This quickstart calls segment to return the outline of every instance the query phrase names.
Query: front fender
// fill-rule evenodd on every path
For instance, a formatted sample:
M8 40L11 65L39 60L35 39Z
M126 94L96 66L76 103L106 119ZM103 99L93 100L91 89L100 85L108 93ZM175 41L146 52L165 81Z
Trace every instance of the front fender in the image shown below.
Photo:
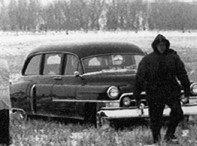
M101 86L97 85L83 85L85 86L80 86L77 88L76 95L77 99L90 100L97 100L99 96L99 94L105 93L103 94L105 94L107 90L109 87L110 86L100 85Z

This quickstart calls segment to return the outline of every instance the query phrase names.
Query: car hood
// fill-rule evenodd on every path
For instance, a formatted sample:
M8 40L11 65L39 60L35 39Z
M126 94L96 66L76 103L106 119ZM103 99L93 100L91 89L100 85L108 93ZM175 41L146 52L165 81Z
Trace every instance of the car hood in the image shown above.
M136 70L129 70L124 69L120 70L116 70L102 71L90 73L83 74L82 77L87 84L104 85L114 86L118 86L121 90L123 92L131 92L133 89L134 84L135 80Z

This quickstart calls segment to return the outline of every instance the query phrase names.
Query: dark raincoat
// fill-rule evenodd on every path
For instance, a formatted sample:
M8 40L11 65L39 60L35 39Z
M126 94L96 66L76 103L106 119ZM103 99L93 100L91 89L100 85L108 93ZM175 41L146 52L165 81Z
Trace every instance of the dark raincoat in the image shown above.
M158 35L155 39L152 44L153 52L145 56L140 63L138 69L136 77L136 81L135 86L134 95L138 102L140 99L140 93L144 88L147 94L149 99L146 100L151 100L152 96L156 95L159 99L158 100L164 99L174 98L172 99L179 97L178 95L180 95L181 91L181 87L179 83L180 82L184 90L185 94L185 96L189 96L190 92L190 82L187 75L183 62L175 51L169 48L170 47L170 43L164 36L160 35ZM156 45L161 41L162 41L166 42L167 50L162 54L159 53L156 47Z
M149 108L150 122L150 127L152 131L154 141L157 142L160 138L160 130L162 126L162 122L163 110L167 104L171 109L169 124L166 133L165 137L167 140L173 138L175 132L176 126L177 128L179 122L183 119L183 113L180 102L181 86L183 87L185 95L188 97L190 93L190 82L187 75L184 65L177 53L173 50L168 47L170 47L170 43L164 36L159 34L155 39L152 44L153 52L145 56L139 64L138 69L136 76L136 79L134 91L134 96L139 104L140 98L140 94L144 89L147 94L147 100ZM165 42L167 49L162 53L158 52L156 45L160 42Z

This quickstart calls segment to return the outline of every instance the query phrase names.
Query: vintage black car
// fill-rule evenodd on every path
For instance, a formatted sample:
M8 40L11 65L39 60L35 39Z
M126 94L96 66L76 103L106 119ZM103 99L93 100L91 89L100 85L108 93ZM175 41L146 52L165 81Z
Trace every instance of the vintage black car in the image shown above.
M115 119L139 117L148 117L148 112L147 108L137 109L135 100L133 98L133 89L136 71L139 63L145 54L138 46L129 43L111 42L89 42L87 43L71 43L56 45L42 46L30 52L25 61L22 71L22 78L16 83L11 85L11 101L13 109L18 109L29 115L38 115L79 119L90 121L94 123L102 124L104 119ZM193 97L194 101L192 105L184 106L184 113L189 115L197 113L195 97ZM192 95L197 95L197 84L192 82L191 87ZM142 101L146 107L146 93L142 91ZM164 114L168 115L170 110L166 107Z

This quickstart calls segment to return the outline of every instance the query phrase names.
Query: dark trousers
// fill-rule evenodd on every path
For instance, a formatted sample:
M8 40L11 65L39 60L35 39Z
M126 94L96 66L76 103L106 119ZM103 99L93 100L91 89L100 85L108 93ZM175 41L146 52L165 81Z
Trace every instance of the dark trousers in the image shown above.
M149 107L150 122L150 126L152 133L154 142L157 142L161 138L160 131L162 127L163 116L163 112L166 104L167 105L168 105L171 110L169 120L169 122L167 126L167 130L166 132L165 139L169 139L172 138L175 132L176 128L181 120L183 120L184 116L183 117L183 112L181 106L181 104L178 98L170 100L150 100L148 101Z
M7 109L2 109L4 110L0 110L0 145L9 145L10 136L9 131L9 110Z

